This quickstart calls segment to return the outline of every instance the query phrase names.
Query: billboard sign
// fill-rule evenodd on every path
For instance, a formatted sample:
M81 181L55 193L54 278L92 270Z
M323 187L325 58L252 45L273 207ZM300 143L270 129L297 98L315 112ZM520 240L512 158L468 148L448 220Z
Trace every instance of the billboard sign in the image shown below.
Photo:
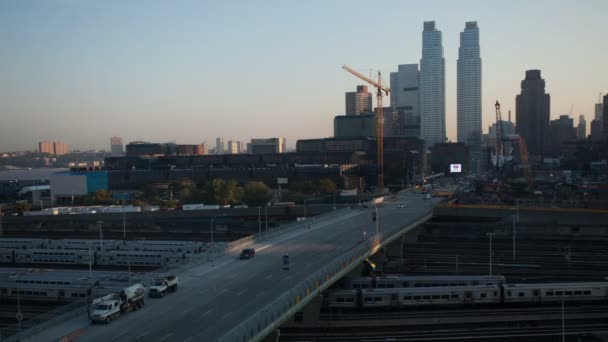
M461 173L461 164L450 164L450 172L453 173Z

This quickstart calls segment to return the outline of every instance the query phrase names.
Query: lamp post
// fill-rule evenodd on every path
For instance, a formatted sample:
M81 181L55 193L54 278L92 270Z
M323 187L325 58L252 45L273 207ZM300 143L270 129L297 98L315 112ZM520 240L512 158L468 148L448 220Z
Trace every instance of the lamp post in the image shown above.
M103 221L97 221L99 229L99 233L100 247L100 251L103 251L103 236L102 227Z
M488 233L485 235L489 236L489 275L492 276L493 272L492 273L493 261L493 254L492 243L493 237L495 233L491 232L493 233Z
M126 223L125 204L125 195L123 192L122 207L122 211L123 229L123 240L126 240ZM124 244L124 241L123 242Z
M562 292L561 310L562 318L561 316L562 326L562 342L565 342L565 319L564 300L564 293Z
M259 234L261 237L262 232L261 227L261 207L258 207L258 226Z
M378 235L379 231L379 223L378 208L379 207L375 206L376 220L376 235Z

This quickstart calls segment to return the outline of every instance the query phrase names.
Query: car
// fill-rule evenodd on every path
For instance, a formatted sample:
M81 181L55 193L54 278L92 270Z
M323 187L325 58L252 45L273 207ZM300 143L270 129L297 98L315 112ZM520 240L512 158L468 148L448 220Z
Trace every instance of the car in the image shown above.
M251 248L243 249L239 257L241 259L249 259L254 257L255 255L255 249Z
M431 198L431 195L430 194L426 194L423 198L423 199L428 200L432 199Z

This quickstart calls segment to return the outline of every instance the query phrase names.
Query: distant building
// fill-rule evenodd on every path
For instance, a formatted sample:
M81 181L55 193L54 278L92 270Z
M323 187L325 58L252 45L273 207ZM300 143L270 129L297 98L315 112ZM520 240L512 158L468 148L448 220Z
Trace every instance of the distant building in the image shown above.
M552 152L556 155L560 154L561 145L566 142L572 140L576 139L576 130L574 126L574 120L567 115L560 115L559 118L550 122L550 135Z
M114 156L120 156L124 155L123 141L121 137L113 136L115 137L111 137L110 141L111 149L110 147L111 155Z
M345 105L346 115L358 115L362 113L368 113L372 111L372 94L368 91L368 87L364 85L359 85L356 92L347 92L345 95Z
M427 146L431 146L437 143L444 143L446 138L446 121L445 98L445 60L443 55L442 36L442 32L436 29L434 21L424 22L423 38L422 41L422 57L420 61L420 113L421 135Z
M269 138L267 139L251 139L251 141L248 145L248 149L249 153L257 154L286 153L286 138Z
M216 143L215 154L224 154L225 152L225 143L223 138L218 137L217 139L216 137Z
M65 143L60 141L52 142L46 141L42 141L38 143L39 147L39 152L41 153L45 153L57 156L63 155L68 153L68 145Z
M227 146L226 154L238 154L239 152L239 145L238 141L230 140L229 139Z
M481 100L482 92L482 61L480 55L479 30L476 22L466 22L464 31L460 33L460 39L459 56L457 62L457 141L464 143L469 147L472 161L477 169L481 156L482 112Z
M605 139L608 139L608 94L607 94L603 96L602 112L603 110L602 121L602 131Z
M418 64L406 64L398 66L398 71L390 73L391 93L391 108L384 108L385 120L385 136L402 137L420 137L419 83L420 75L418 68Z
M50 187L51 200L53 204L72 203L75 197L82 198L88 194L93 193L99 190L108 190L108 171L79 171L59 172L55 173L51 176Z
M493 123L488 129L487 146L496 147L496 145L497 123ZM505 137L509 135L515 134L515 126L512 122L503 120L501 123L502 123L503 134L504 136Z
M587 135L586 134L586 122L585 118L583 114L582 113L579 117L579 122L577 128L577 137L579 140L586 139Z
M461 164L461 172L465 173L469 172L470 168L469 161L470 161L469 148L463 143L443 143L439 144L435 144L431 149L431 173L437 173L444 172L446 175L450 173L450 164Z
M594 119L600 121L600 122L602 121L603 111L603 105L602 103L599 103L595 104L595 114Z
M516 96L516 111L517 133L525 139L527 148L530 154L534 156L542 156L549 148L550 95L545 93L545 80L541 78L541 70L526 70L526 77L521 83L521 94Z
M176 145L176 154L179 155L203 155L207 154L205 151L205 145L204 143L202 144L182 144Z
M595 119L591 121L590 128L590 139L594 140L598 140L602 139L603 135L602 132L602 128L601 121L596 119Z
M362 114L360 115L342 115L334 117L334 137L338 138L357 137L369 137L376 136L376 114Z
M42 141L38 143L39 149L39 153L54 154L53 143L54 142L46 141Z
M406 107L384 108L384 131L385 137L420 137L420 116L415 113L412 106L404 106Z
M173 143L153 143L147 142L138 141L132 142L126 145L126 156L156 156L169 155L176 154L177 150L177 145Z

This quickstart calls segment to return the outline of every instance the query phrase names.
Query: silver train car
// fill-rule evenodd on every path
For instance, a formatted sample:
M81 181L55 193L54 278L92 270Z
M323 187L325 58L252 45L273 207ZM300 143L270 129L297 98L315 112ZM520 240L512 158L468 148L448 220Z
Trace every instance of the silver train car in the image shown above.
M87 265L91 262L94 263L94 255L86 251L70 250L52 249L27 249L23 250L14 250L14 262L17 264L54 264L77 265Z
M498 285L505 284L506 280L504 276L478 276L474 275L470 276L411 276L398 275L394 276L360 277L346 278L342 283L344 288L350 289L395 288L428 287L470 286L485 285Z
M21 301L62 303L90 297L93 289L89 286L63 285L22 284L10 283L2 283L0 286L0 301L5 302L14 302Z
M325 297L326 306L331 309L359 309L382 308L407 308L441 306L456 306L500 304L524 304L528 305L541 304L554 304L562 301L575 303L580 302L608 302L608 282L582 282L578 283L515 284L489 285L434 287L395 288L389 289L340 289L328 291Z

